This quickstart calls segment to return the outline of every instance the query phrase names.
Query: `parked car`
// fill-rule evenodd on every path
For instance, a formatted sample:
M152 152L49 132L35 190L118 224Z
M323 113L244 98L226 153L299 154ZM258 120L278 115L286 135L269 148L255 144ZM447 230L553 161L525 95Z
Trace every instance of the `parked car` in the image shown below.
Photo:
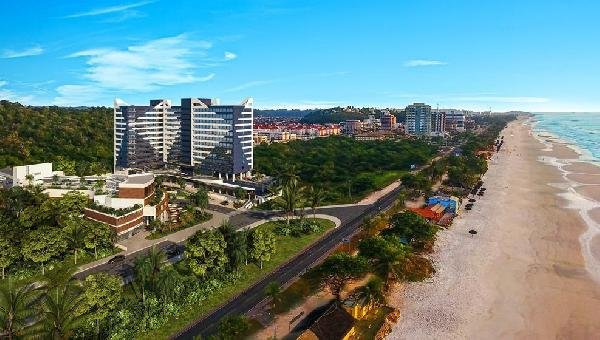
M108 261L109 264L117 263L123 261L125 258L125 256L121 254L115 256Z

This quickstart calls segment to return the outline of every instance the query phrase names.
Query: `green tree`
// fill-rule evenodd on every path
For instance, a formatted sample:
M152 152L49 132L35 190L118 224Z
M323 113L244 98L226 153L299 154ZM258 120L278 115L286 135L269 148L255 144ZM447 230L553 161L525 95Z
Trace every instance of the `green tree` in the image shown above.
M186 257L191 270L196 275L201 277L213 272L219 272L225 269L228 260L226 252L226 247L227 245L223 236L219 231L197 231L188 241L186 245Z
M233 225L225 221L218 229L221 234L222 234L227 245L226 248L226 253L228 258L228 262L231 269L236 270L243 264L247 262L248 251L247 246L247 237L246 233L242 232L235 232Z
M63 173L67 176L72 176L76 175L76 162L72 160L64 158L63 156L59 156L57 157L56 157L53 163L58 171L63 171Z
M274 281L268 284L265 289L265 293L271 300L271 309L273 313L274 314L277 307L281 301L281 287L279 283Z
M382 281L379 277L373 277L368 281L366 285L360 288L357 293L357 297L364 300L366 304L370 304L376 306L384 305L386 302L386 297L384 291L384 285Z
M258 262L261 270L263 267L263 262L270 261L271 255L275 252L276 246L275 240L275 235L271 231L260 228L256 228L251 232L250 237L250 257L254 260Z
M2 279L6 278L5 277L5 269L16 262L20 257L19 248L15 246L11 241L3 236L0 236L0 266L2 269Z
M94 252L95 259L99 258L98 257L98 249L112 249L114 241L116 237L115 233L113 229L107 225L95 221L85 220L84 227L85 231L84 236L84 245L86 249L93 250Z
M176 181L177 185L179 186L181 190L185 190L186 182L183 178L177 178Z
M417 214L411 211L407 211L393 215L390 221L391 227L383 232L384 235L395 235L406 240L407 241L412 243L425 241L434 239L436 232L439 229Z
M218 331L219 339L226 340L231 340L243 338L244 335L248 332L250 328L250 324L248 320L245 316L241 315L235 316L229 316L222 319L219 323L218 327Z
M367 268L367 264L364 258L343 253L339 253L329 257L315 270L321 279L321 283L328 288L339 302L341 299L341 293L346 284L351 280L357 279L363 276L366 272Z
M150 271L150 278L149 276L150 281L154 286L161 270L162 265L167 260L164 252L155 246L153 246L150 250L148 254L145 258L148 264Z
M291 216L295 213L297 207L301 199L301 192L298 183L295 179L291 179L283 186L282 191L282 195L275 200L276 205L283 210L286 215L286 222L289 226Z
M54 288L59 292L55 294L50 291L44 295L42 305L43 333L47 338L64 340L72 338L76 329L84 325L86 314L81 311L84 299L80 289L68 286Z
M194 193L190 197L195 207L199 208L200 209L203 214L204 210L208 207L209 201L209 196L207 190L202 187L201 187Z
M10 280L0 285L0 337L4 339L19 339L31 334L34 327L34 323L36 314L35 304L37 300L38 292L32 284L13 284Z
M77 264L77 258L78 252L82 250L85 246L85 230L83 224L83 218L77 217L73 217L67 221L67 225L64 229L64 234L68 244L68 247L73 250L74 256L74 264Z
M380 277L385 280L386 286L402 277L402 262L406 256L411 250L402 244L397 239L388 237L384 238L380 236L375 236L363 240L359 243L358 247L360 255L368 260L373 271Z
M242 264L247 264L249 255L248 252L248 233L245 231L239 231L234 234L231 240L231 248L228 243L228 248L229 262L234 269L240 268Z
M42 227L31 232L23 239L21 252L25 259L41 264L42 268L42 273L44 273L44 264L53 258L58 257L66 252L67 244L63 232L59 229L47 227Z
M104 273L99 273L88 276L83 283L83 299L81 307L88 320L94 323L96 337L98 337L100 332L100 324L111 316L116 311L122 298L122 281L120 277L114 276Z
M313 213L313 217L316 218L316 209L322 202L324 198L324 192L321 187L317 187L311 186L308 192L308 197Z
M271 300L271 314L274 319L278 307L281 301L281 288L278 282L273 281L268 284L265 289L265 293ZM276 339L277 335L276 331L277 327L274 327L274 333L273 338Z

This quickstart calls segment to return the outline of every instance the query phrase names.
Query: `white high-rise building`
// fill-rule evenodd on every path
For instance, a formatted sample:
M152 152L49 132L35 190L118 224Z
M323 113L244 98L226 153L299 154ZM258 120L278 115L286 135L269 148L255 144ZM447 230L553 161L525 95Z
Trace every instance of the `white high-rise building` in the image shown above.
M127 105L116 100L114 107L114 152L115 168L136 168L147 169L164 167L170 164L193 166L198 172L211 175L229 177L243 176L249 174L253 167L253 100L250 98L238 105L219 105L218 101L204 98L183 98L180 106L172 106L170 100L151 100L149 106L137 106Z

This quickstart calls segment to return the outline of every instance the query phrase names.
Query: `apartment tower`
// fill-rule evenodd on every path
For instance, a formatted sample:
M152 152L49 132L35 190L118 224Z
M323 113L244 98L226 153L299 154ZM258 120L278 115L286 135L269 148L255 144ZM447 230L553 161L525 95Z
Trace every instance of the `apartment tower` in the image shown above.
M252 139L253 119L253 100L250 98L238 105L220 105L217 100L201 98L183 98L180 106L173 106L169 100L151 100L149 106L139 106L127 105L116 100L114 106L114 169L135 168L146 170L181 165L192 166L197 173L233 179L249 175L253 167L253 143Z

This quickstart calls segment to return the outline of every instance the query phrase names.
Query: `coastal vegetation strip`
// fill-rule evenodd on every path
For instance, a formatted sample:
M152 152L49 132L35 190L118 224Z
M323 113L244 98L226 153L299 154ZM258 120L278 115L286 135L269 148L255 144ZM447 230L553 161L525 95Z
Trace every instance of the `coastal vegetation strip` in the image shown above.
M200 303L192 303L185 307L178 313L171 317L158 328L153 330L149 329L137 335L144 339L165 338L182 329L190 323L206 314L226 301L232 298L290 259L303 249L321 237L326 232L334 227L334 223L328 220L307 218L301 223L296 220L292 221L291 228L298 230L286 235L287 232L281 230L287 228L286 221L272 221L259 226L254 229L265 233L274 235L274 239L271 243L275 246L274 252L267 254L255 253L255 259L249 261L247 265L242 262L230 280L223 282L207 296L203 297ZM214 280L222 277L216 275L212 279L209 275L208 280ZM180 264L176 268L183 269ZM239 234L246 233L242 230Z

